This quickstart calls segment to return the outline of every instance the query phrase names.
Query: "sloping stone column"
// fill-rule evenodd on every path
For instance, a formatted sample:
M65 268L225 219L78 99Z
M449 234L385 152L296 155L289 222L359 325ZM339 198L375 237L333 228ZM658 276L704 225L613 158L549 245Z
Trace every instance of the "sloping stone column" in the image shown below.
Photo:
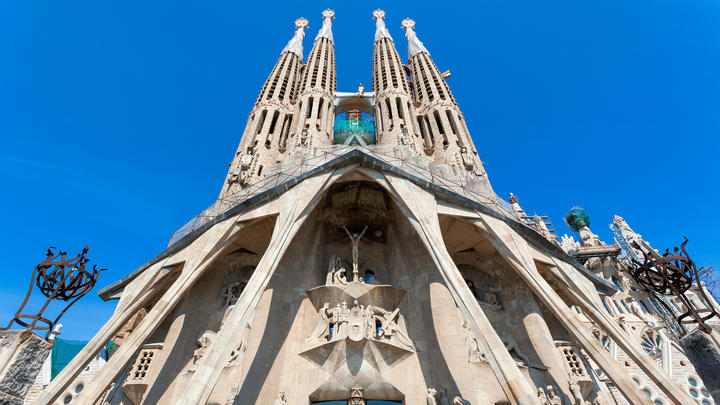
M24 330L14 330L10 331L0 331L0 404L7 405L21 405L29 389L35 380L41 368L51 349L52 345L34 333Z
M145 290L123 309L116 312L83 348L48 385L39 396L36 403L45 404L55 401L69 386L104 347L107 343L117 332L137 311L146 306L169 281L168 272L147 280ZM161 267L163 263L158 263L156 267Z
M232 350L240 344L242 332L246 327L259 301L287 248L302 225L322 197L325 188L350 168L344 168L333 174L329 173L307 180L282 197L284 202L278 216L270 243L267 249L240 296L207 352L199 361L195 372L178 403L187 405L204 404L208 399L219 378ZM245 353L241 353L236 361L241 362Z
M75 401L80 404L92 404L99 398L115 378L133 358L142 345L160 325L165 318L191 289L197 281L215 262L220 256L226 246L233 241L239 230L234 218L231 218L214 226L196 240L197 253L189 257L180 276L163 295L137 327L126 339L93 380L80 394Z
M386 176L391 188L390 192L398 199L399 206L405 211L406 217L417 231L423 242L433 258L447 286L466 319L474 336L482 345L491 368L509 399L518 404L534 404L539 403L536 392L522 374L517 365L469 289L460 272L455 265L444 243L437 214L435 199L433 195L403 179Z
M529 244L504 222L480 213L480 220L470 221L482 230L484 234L533 292L573 336L577 342L602 369L632 404L652 404L651 400L639 390L629 377L610 357L607 351L594 337L562 299L539 273L532 258ZM592 305L591 301L582 295L581 290L577 285L570 284L571 277L561 277L563 281L576 304L608 334L647 374L673 402L683 404L692 403L692 399L672 383L660 368L643 352L629 342L627 336L606 316Z

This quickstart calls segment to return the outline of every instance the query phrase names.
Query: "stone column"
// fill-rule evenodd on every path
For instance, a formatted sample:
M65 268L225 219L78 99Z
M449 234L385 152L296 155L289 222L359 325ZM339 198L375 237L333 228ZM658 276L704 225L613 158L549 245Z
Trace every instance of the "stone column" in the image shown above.
M453 261L445 246L439 223L434 196L403 179L387 176L390 185L389 190L399 199L398 205L416 230L435 262L447 286L466 319L475 338L482 344L487 360L509 399L518 404L538 404L536 392L522 374L517 365L471 292Z
M188 383L178 404L194 405L206 403L222 372L223 368L233 349L240 344L241 337L263 293L283 255L295 235L322 197L325 188L350 168L345 168L334 174L334 179L329 173L306 180L281 198L285 200L278 216L270 243L235 305L206 353L199 361L194 374ZM241 364L244 353L239 355L237 362Z
M34 333L22 330L0 331L0 403L4 405L22 405L27 392L34 381L50 351L52 345Z
M98 332L68 364L50 383L43 391L37 400L37 404L46 404L55 401L104 347L105 345L130 318L139 310L148 304L166 284L169 279L165 273L159 281L154 278L150 279L145 291L138 295L135 300L123 309L115 313Z
M582 323L578 317L538 272L527 242L505 223L498 219L479 213L481 220L471 221L482 230L489 240L534 293L556 317L561 324L573 335L577 342L602 369L632 404L652 404L651 400L639 390L629 377L610 357L605 349ZM567 286L566 290L575 304L579 306L587 316L596 321L599 325L657 385L674 403L692 403L692 399L674 384L644 352L637 348L617 326L580 293L581 289L577 286L567 283L572 278L565 276L558 279Z
M99 398L116 377L134 357L138 350L159 326L165 318L191 289L197 281L216 261L224 250L226 246L234 240L239 230L235 221L235 217L215 225L198 238L192 246L197 252L189 256L181 274L143 319L138 326L126 339L93 380L80 394L75 401L81 404L91 404Z

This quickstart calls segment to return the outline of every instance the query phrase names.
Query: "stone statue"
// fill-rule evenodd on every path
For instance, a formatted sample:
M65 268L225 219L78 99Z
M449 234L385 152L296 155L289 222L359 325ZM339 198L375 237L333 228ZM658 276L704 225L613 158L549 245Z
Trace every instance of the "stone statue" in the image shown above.
M194 351L193 356L193 365L189 371L195 371L198 361L204 356L214 340L216 335L213 331L209 330L205 330L197 339L197 343L200 347Z
M514 338L510 335L505 335L502 340L506 348L511 355L514 353L521 361L517 361L518 364L524 365L528 365L529 361L527 356L520 350Z
M328 272L326 278L326 285L343 285L347 284L346 273L346 269L344 268L342 259L338 256L333 254L331 256L328 268Z
M343 301L342 305L338 304L335 309L337 316L337 321L335 324L334 338L336 335L339 340L347 337L347 326L350 313L350 309L347 307L347 303Z
M378 308L382 313L379 319L381 322L380 330L378 334L378 338L383 337L390 339L395 338L399 344L408 347L413 347L412 342L409 337L405 334L394 320L399 315L399 308L391 312L380 308Z
M493 307L500 308L501 308L499 301L498 292L499 291L495 288L491 288L489 291L484 294L484 297L483 302Z
M360 83L357 90L357 94L360 96L363 96L364 94L364 86Z
M482 362L486 361L485 355L482 350L481 350L477 341L469 328L467 321L463 320L462 325L465 343L468 356L468 362Z
M547 393L548 403L552 405L563 405L563 402L561 397L556 394L554 386L550 385L551 386L547 386Z
M409 134L409 132L407 128L404 124L401 124L401 132L402 134L401 139L401 143L404 145L409 145L413 142Z
M435 398L435 394L438 392L433 388L428 388L427 391L427 405L437 405L437 402Z
M377 330L376 323L376 316L372 306L368 305L368 306L365 310L366 332L366 338L375 338L377 333L376 328Z
M246 171L248 171L251 167L251 165L254 160L254 155L252 154L252 150L250 150L244 155L243 155L240 161L240 166L241 170Z
M224 306L227 307L231 306L235 304L239 298L241 293L244 288L246 283L236 282L232 282L225 285L223 289Z
M439 392L439 405L450 405L449 400L446 389L440 389Z
M549 405L550 403L547 395L542 387L538 387L537 390L537 394L540 404L545 405Z
M315 328L311 334L305 341L320 340L327 340L329 336L330 320L328 316L329 307L330 303L325 303L318 311L318 322Z
M464 146L460 148L460 153L462 160L463 165L466 169L467 170L473 170L473 169L475 165L473 161L472 156L467 150L467 147Z
M362 237L368 228L366 225L360 234L355 233L351 234L345 226L343 228L349 237L351 241L352 247L353 269L353 281L358 281L359 279L358 275L359 271L358 267L359 247L359 242Z
M455 396L453 399L452 405L471 405L469 401L466 400L459 396Z
M242 338L237 348L232 351L229 359L225 366L228 367L239 365L240 355L245 352L247 345L247 338Z
M308 130L307 128L303 128L301 131L300 136L298 142L299 146L304 146L307 144L308 138Z
M285 396L285 392L279 392L278 395L277 399L275 400L274 405L286 405L287 403Z

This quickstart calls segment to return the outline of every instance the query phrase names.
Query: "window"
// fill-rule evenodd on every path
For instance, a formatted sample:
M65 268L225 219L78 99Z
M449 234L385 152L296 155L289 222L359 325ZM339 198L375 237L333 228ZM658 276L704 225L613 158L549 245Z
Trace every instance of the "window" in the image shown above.
M373 271L371 270L366 270L365 273L364 279L366 284L370 284L374 279L375 281L375 275Z
M613 275L612 280L612 282L616 285L621 292L624 292L625 290L621 281L615 277Z

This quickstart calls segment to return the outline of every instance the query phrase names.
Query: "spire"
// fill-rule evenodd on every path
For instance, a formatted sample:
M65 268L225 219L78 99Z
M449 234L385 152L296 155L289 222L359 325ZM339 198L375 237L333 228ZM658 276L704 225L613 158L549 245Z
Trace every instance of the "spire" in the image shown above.
M295 21L296 30L294 35L282 51L281 54L283 54L287 52L291 52L295 54L302 60L303 58L303 49L304 29L309 28L307 19L301 17Z
M385 15L385 11L378 9L373 12L373 17L376 21L376 30L375 37L374 41L377 42L383 38L387 38L392 41L392 38L390 34L385 25L385 20L384 22Z
M429 54L428 50L424 47L423 43L419 39L414 31L415 21L409 18L402 21L402 28L406 30L406 38L408 42L408 59L410 59L417 54L421 53L425 53Z
M316 40L322 37L328 38L332 42L334 42L332 32L332 19L334 19L335 13L332 9L327 9L322 12L323 18L324 20L321 28L316 38Z

